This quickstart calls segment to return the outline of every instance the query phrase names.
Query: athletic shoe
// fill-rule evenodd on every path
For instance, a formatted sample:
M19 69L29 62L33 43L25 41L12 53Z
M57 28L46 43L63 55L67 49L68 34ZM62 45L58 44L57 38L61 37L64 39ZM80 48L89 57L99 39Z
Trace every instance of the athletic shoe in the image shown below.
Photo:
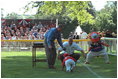
M80 63L80 60L75 61L78 63Z
M89 62L85 62L85 64L91 64Z
M66 70L66 72L70 72L70 70Z
M107 62L106 64L111 64L111 62Z

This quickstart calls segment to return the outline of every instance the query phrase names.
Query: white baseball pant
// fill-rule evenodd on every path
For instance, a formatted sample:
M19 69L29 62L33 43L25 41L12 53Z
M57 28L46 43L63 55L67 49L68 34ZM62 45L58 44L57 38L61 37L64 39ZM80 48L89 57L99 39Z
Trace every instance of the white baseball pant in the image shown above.
M107 53L106 50L107 49L104 49L98 52L95 52L91 51L87 54L86 61L87 62L89 62L94 56L98 56L103 55L106 63L109 62L109 58Z
M75 66L75 61L71 59L69 59L65 61L66 71L70 72Z

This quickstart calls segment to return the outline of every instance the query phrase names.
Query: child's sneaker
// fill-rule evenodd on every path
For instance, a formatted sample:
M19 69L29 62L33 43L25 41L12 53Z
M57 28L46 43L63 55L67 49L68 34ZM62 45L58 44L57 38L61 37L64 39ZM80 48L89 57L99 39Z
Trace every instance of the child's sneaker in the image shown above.
M77 60L77 63L80 63L80 60Z
M85 62L85 64L91 64L89 62Z
M106 64L111 64L111 62L106 62Z
M73 69L70 71L73 72Z
M66 70L66 72L70 72L70 70Z

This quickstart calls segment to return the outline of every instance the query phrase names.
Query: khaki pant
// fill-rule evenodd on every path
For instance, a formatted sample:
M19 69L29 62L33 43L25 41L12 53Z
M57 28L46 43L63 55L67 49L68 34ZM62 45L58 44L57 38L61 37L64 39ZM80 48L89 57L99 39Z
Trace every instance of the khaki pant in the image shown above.
M53 48L49 48L46 42L46 39L45 41L45 50L47 58L48 66L53 66L55 64L56 56L56 49L54 45L53 44Z

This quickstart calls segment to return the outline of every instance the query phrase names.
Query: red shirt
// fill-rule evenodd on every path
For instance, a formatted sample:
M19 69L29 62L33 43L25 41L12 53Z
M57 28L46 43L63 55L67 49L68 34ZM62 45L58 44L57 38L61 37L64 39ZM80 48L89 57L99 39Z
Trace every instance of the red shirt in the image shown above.
M65 65L65 61L69 59L73 59L71 60L76 61L76 59L70 56L66 56L63 61L62 64L63 67Z

